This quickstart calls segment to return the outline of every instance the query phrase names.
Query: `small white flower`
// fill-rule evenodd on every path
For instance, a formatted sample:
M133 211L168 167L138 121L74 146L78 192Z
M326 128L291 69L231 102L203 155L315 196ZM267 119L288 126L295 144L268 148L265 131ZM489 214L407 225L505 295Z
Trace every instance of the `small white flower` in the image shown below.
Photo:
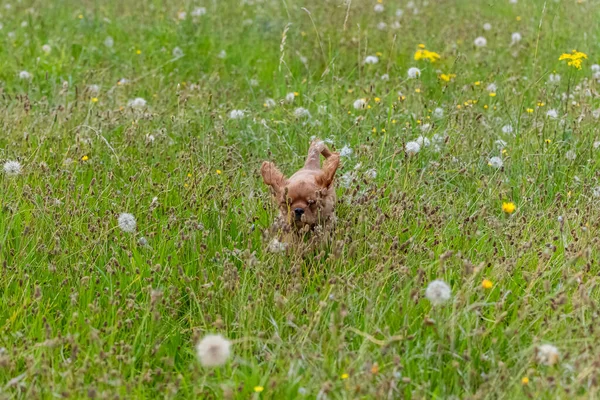
M177 14L177 18L180 20L185 20L187 16L187 13L184 11L179 11Z
M135 109L141 109L145 107L146 107L147 103L146 100L140 97L138 97L128 102L128 106Z
M388 81L389 79L389 74L384 74L381 76L381 80L384 81Z
M433 113L434 118L439 119L443 118L444 114L444 110L441 108L439 107L435 109Z
M435 280L430 282L426 289L425 294L426 298L435 306L441 305L447 302L451 297L451 289L449 285L445 282L441 280Z
M202 16L206 14L206 8L204 7L196 7L191 13L192 17L198 17Z
M384 11L384 7L383 4L378 3L374 6L374 10L376 13L380 13Z
M235 109L231 111L230 110L229 117L231 119L240 119L244 118L245 114L243 110L239 110Z
M414 141L409 141L411 142L407 142L405 146L405 150L408 155L411 156L415 155L420 151L421 147L418 142Z
M387 24L384 22L379 22L377 26L377 29L383 31L387 29Z
M112 37L111 36L107 36L104 41L104 45L109 48L112 48L114 44L114 41Z
M221 50L219 54L216 56L221 59L225 59L227 56L226 52L225 50Z
M179 47L175 47L172 51L172 53L173 57L178 58L180 58L184 56L184 54L183 50Z
M400 18L404 15L404 11L401 9L397 9L395 13L396 17Z
M23 80L31 80L32 78L32 74L27 71L21 71L19 74L19 78Z
M513 129L512 125L508 124L502 127L502 132L506 134L510 134L513 133Z
M230 356L230 352L231 342L220 335L207 335L197 344L196 349L201 365L205 367L217 367L225 364Z
M592 72L600 72L600 65L598 64L593 64L591 67Z
M348 157L352 155L353 153L353 149L346 145L340 150L339 155L342 157Z
M272 239L267 248L267 251L271 253L280 253L285 252L288 246L288 244L280 242L278 239L274 238L275 239Z
M294 116L297 118L303 118L310 117L310 112L306 109L302 107L299 107L294 110Z
M137 224L135 218L132 214L128 213L121 213L118 218L118 225L121 230L128 233L131 233L135 232Z
M46 54L49 54L50 53L52 49L50 45L48 44L44 44L42 47L42 51Z
M366 57L364 61L365 64L376 64L379 62L379 58L376 56L370 55Z
M497 85L494 83L490 83L486 88L487 91L490 92L496 92L497 90Z
M522 39L522 35L518 32L513 32L511 36L511 44L515 44L521 41Z
M562 77L558 74L549 74L548 78L548 82L554 84L556 84L560 82L561 78Z
M287 94L286 93L285 100L288 103L293 103L295 99L295 94L292 92L291 92Z
M565 158L568 160L572 161L576 159L577 156L575 151L571 150L568 150L565 154Z
M271 98L267 98L266 100L265 98L264 106L268 108L272 108L272 107L276 106L276 104L275 100Z
M496 157L491 157L488 162L488 165L492 167L497 169L502 168L503 164L502 158L494 156Z
M421 73L420 69L415 67L412 67L407 70L408 78L413 79L414 79L420 76L421 74Z
M487 41L485 37L479 36L481 37L477 37L474 41L474 45L477 47L484 47L487 45Z
M558 118L558 114L557 110L553 109L551 109L547 111L546 115L550 118L554 119Z
M100 91L100 86L96 84L92 84L87 87L89 93L93 95L97 95Z
M3 166L4 173L8 176L16 176L22 173L22 165L17 161L6 161Z
M558 363L560 359L560 354L558 350L555 346L549 344L545 344L540 346L536 349L536 360L538 364L550 366L554 365Z
M366 108L367 104L367 103L366 99L362 98L361 98L354 101L353 106L356 110L362 110Z
M375 179L377 176L377 171L373 168L374 169L370 169L366 171L365 170L365 174L368 178L372 179Z
M483 29L486 31L490 31L492 29L492 25L489 23L484 23L483 25Z

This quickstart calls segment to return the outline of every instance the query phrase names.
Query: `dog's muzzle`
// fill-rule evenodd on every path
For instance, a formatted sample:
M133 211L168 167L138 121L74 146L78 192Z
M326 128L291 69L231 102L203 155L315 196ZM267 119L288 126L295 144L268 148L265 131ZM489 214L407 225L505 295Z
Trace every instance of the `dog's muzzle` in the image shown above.
M301 221L302 216L304 213L304 209L300 208L295 208L294 210L295 220L297 221Z

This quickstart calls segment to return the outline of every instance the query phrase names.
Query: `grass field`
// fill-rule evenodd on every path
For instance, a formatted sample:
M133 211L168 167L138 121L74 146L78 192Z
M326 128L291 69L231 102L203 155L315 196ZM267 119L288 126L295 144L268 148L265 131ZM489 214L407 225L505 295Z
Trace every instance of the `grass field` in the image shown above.
M0 7L0 266L0 398L387 399L599 398L599 300L600 148L599 119L600 5L597 0L500 1L232 0L196 2L128 1L13 1ZM268 231L278 212L258 171L263 160L272 160L288 175L300 168L312 137L320 137L343 156L337 175L337 226L331 233L320 230L283 248L269 245L276 236ZM208 334L219 334L231 341L231 353L222 366L208 367L199 361L195 344Z

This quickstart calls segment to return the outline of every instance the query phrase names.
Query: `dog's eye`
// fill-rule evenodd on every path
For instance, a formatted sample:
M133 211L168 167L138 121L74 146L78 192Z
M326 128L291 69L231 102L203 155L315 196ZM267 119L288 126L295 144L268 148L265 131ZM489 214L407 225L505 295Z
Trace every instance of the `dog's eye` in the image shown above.
M316 201L314 200L308 200L308 205L311 206L315 205L316 203Z

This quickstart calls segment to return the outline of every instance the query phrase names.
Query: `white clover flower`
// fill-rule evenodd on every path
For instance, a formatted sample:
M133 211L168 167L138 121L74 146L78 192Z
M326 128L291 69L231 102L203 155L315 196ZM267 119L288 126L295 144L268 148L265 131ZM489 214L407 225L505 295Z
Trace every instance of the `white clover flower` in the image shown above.
M484 23L483 25L483 29L486 31L490 31L492 29L492 25L489 23Z
M518 32L513 32L511 36L511 44L515 44L520 42L522 39L522 35Z
M576 159L577 156L575 151L571 150L568 150L565 154L565 158L568 160L572 161Z
M145 107L146 107L147 103L146 100L140 97L138 97L128 102L128 106L135 109L141 109Z
M378 3L374 6L374 10L376 13L380 13L384 11L384 7L383 4Z
M496 156L492 157L491 157L488 162L488 165L494 168L499 169L503 167L503 162L501 158Z
M552 84L556 84L560 82L561 80L561 76L558 74L549 74L548 78L548 82Z
M295 93L291 92L287 94L286 93L285 100L288 103L293 103L295 99Z
M477 37L474 41L474 45L477 47L484 47L487 45L487 41L485 37L481 36L479 37Z
M494 83L490 83L486 88L487 91L490 92L496 92L497 90L497 85Z
M445 282L441 280L434 280L428 284L425 293L426 298L435 306L439 306L447 302L451 297L451 289L449 285Z
M434 118L439 119L443 118L444 114L444 110L441 108L439 107L434 110L433 115Z
M395 16L399 18L400 18L404 15L404 11L401 9L397 9L395 13Z
M8 176L16 176L21 174L22 170L22 165L17 161L11 161L9 160L4 163L3 167L4 173Z
M379 62L379 58L376 56L370 55L366 57L364 61L365 64L376 64Z
M31 80L33 76L32 75L32 74L27 71L24 70L19 73L19 78L23 80Z
M428 138L423 136L419 136L416 140L415 142L421 147L419 148L428 147L429 147L431 143L429 139Z
M52 49L50 45L48 44L44 44L42 47L42 51L46 54L49 54L50 53Z
M230 348L232 343L220 335L207 335L196 345L196 349L199 360L202 366L207 367L217 367L225 364L230 356L231 351Z
M536 349L536 359L537 363L543 365L552 366L558 363L560 359L560 354L558 350L555 346L549 344L545 344L540 346Z
M280 253L285 252L288 246L288 244L280 242L277 238L273 238L275 239L272 239L267 247L267 251L271 253Z
M118 225L121 230L128 233L132 233L135 232L137 224L135 217L132 214L128 213L121 213L118 218Z
M109 48L112 48L114 44L114 41L112 37L111 36L107 36L104 41L104 45Z
M264 106L268 108L272 108L272 107L276 106L276 104L275 100L271 98L266 98L264 102Z
M412 67L407 70L408 78L413 79L414 79L420 76L421 74L421 73L420 69L415 67Z
M367 103L366 99L362 98L361 98L354 101L353 106L356 110L362 110L366 108L367 107Z
M420 151L421 147L418 142L414 141L409 141L411 142L407 142L405 146L405 150L408 155L411 156L415 155Z
M184 56L184 54L183 50L179 47L175 47L172 51L172 53L173 57L178 58L180 58Z
M177 18L180 20L185 20L187 16L187 13L184 11L179 11L177 14Z
M342 157L348 157L352 155L353 153L353 149L346 145L340 150L339 155Z
M205 7L197 7L191 12L191 16L194 17L199 17L205 15L207 11Z
M553 109L551 109L547 111L546 116L547 116L552 119L556 119L558 118L558 114L557 110Z
M239 110L235 109L231 111L230 110L229 117L231 119L241 119L245 117L245 114L243 110Z
M299 107L294 110L294 116L297 118L305 118L310 117L310 112L306 109L302 107Z
M514 132L512 125L508 124L502 127L502 132L506 134L510 134Z

